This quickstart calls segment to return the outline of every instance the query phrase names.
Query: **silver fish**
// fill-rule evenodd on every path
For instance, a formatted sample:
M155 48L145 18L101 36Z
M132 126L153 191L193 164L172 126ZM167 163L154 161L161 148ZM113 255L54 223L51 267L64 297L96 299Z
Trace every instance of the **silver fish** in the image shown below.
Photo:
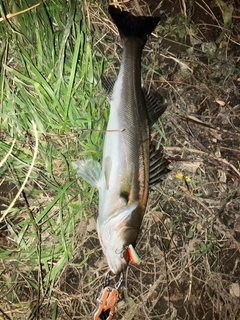
M109 6L109 12L119 31L122 40L123 54L119 74L114 84L108 79L103 77L103 85L109 92L110 114L105 137L102 164L102 170L99 163L90 159L74 162L73 166L77 171L79 175L99 190L99 213L97 221L97 226L99 238L110 268L113 273L117 274L125 270L130 260L137 260L133 247L136 243L136 239L138 234L146 207L151 180L149 176L150 160L150 127L166 109L166 105L144 90L141 85L141 56L143 48L147 40L147 36L151 34L160 19L159 17L134 16L128 12ZM161 171L154 177L153 184L160 181ZM153 166L159 167L158 163L153 162ZM163 171L167 164L162 165Z

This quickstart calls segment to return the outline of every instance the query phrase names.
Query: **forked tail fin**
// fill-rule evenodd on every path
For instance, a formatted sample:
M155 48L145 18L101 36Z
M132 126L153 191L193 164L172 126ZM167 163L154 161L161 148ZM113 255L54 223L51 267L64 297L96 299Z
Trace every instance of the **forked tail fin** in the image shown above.
M147 36L150 35L160 20L160 17L142 16L135 16L131 14L132 13L126 11L122 11L112 5L109 5L109 9L108 9L111 16L119 31L120 35L122 38L133 37L139 38L142 42L143 46L145 44L147 40Z

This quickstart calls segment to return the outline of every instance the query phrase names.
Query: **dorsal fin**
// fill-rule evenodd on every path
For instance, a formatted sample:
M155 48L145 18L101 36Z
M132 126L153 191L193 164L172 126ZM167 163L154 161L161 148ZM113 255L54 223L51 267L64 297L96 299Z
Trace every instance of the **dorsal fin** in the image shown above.
M163 114L167 107L167 102L159 93L152 89L149 91L144 87L143 86L143 91L146 105L148 117L149 127L150 127L157 121L159 117Z
M149 173L149 188L153 187L153 186L162 181L162 176L166 174L171 171L168 167L170 163L170 161L163 158L163 155L162 148L158 150L157 151L153 143L151 143L150 148L150 154Z
M165 111L167 107L167 102L159 93L152 89L149 91L144 87L142 88L145 100L147 110L149 126L151 127ZM103 89L108 93L108 100L110 100L114 88L115 80L112 78L102 75L101 77L101 81Z
M163 98L160 94L153 89L149 90L148 91L144 85L142 89L143 91L147 111L149 127L151 127L165 111L167 108L167 100ZM101 77L101 81L103 89L108 93L108 100L110 100L113 92L115 81L113 78L102 75Z

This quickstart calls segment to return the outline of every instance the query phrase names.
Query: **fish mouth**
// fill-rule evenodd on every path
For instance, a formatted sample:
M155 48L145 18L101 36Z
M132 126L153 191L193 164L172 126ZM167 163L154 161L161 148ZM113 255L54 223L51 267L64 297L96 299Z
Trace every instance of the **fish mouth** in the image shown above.
M130 259L128 251L128 246L125 246L119 253L117 249L116 249L115 253L118 255L120 255L120 258L123 259L128 263Z
M116 249L114 253L114 260L112 256L105 254L108 262L108 264L111 270L114 274L118 274L125 271L128 265L130 259L127 247L126 245L123 249Z
M122 249L120 250L116 249L115 252L115 259L112 259L112 256L108 261L108 263L111 270L114 274L118 274L125 271L130 261L133 263L138 264L140 263L140 259L137 253L132 245L127 245Z

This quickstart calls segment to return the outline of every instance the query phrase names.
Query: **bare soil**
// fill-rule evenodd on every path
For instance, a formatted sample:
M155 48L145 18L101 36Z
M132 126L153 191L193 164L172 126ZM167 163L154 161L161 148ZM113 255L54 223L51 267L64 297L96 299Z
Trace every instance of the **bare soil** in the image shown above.
M137 320L179 319L234 320L240 319L240 138L240 0L224 1L233 7L232 21L228 27L224 26L223 19L226 15L221 10L216 1L173 1L165 0L161 2L152 0L147 3L139 2L142 13L157 15L161 14L161 26L157 33L159 37L152 36L144 51L143 64L152 67L155 72L143 67L143 78L168 100L168 108L158 125L167 139L162 139L157 129L152 134L153 139L163 145L165 157L171 160L171 171L160 185L156 186L150 193L148 207L139 236L136 248L141 258L140 265L130 265L125 275L124 281L120 289L120 298L117 304L114 319ZM80 243L74 258L63 270L53 291L54 299L58 300L58 319L89 319L96 305L98 296L101 290L107 266L100 247L95 227L95 218L90 219L86 217L81 226L87 233L87 237ZM39 307L32 319L50 319L54 301ZM115 40L117 51L121 52L118 38L104 25L103 29L110 38L108 51ZM24 291L23 300L31 298L33 302L33 309L37 293L19 286L19 290ZM1 184L1 198L4 203L8 189ZM130 4L139 15L139 9L134 0ZM4 232L0 236L0 245L7 245L1 239L7 236ZM100 42L99 52L105 47ZM112 278L112 284L118 279ZM96 213L98 208L92 208Z

